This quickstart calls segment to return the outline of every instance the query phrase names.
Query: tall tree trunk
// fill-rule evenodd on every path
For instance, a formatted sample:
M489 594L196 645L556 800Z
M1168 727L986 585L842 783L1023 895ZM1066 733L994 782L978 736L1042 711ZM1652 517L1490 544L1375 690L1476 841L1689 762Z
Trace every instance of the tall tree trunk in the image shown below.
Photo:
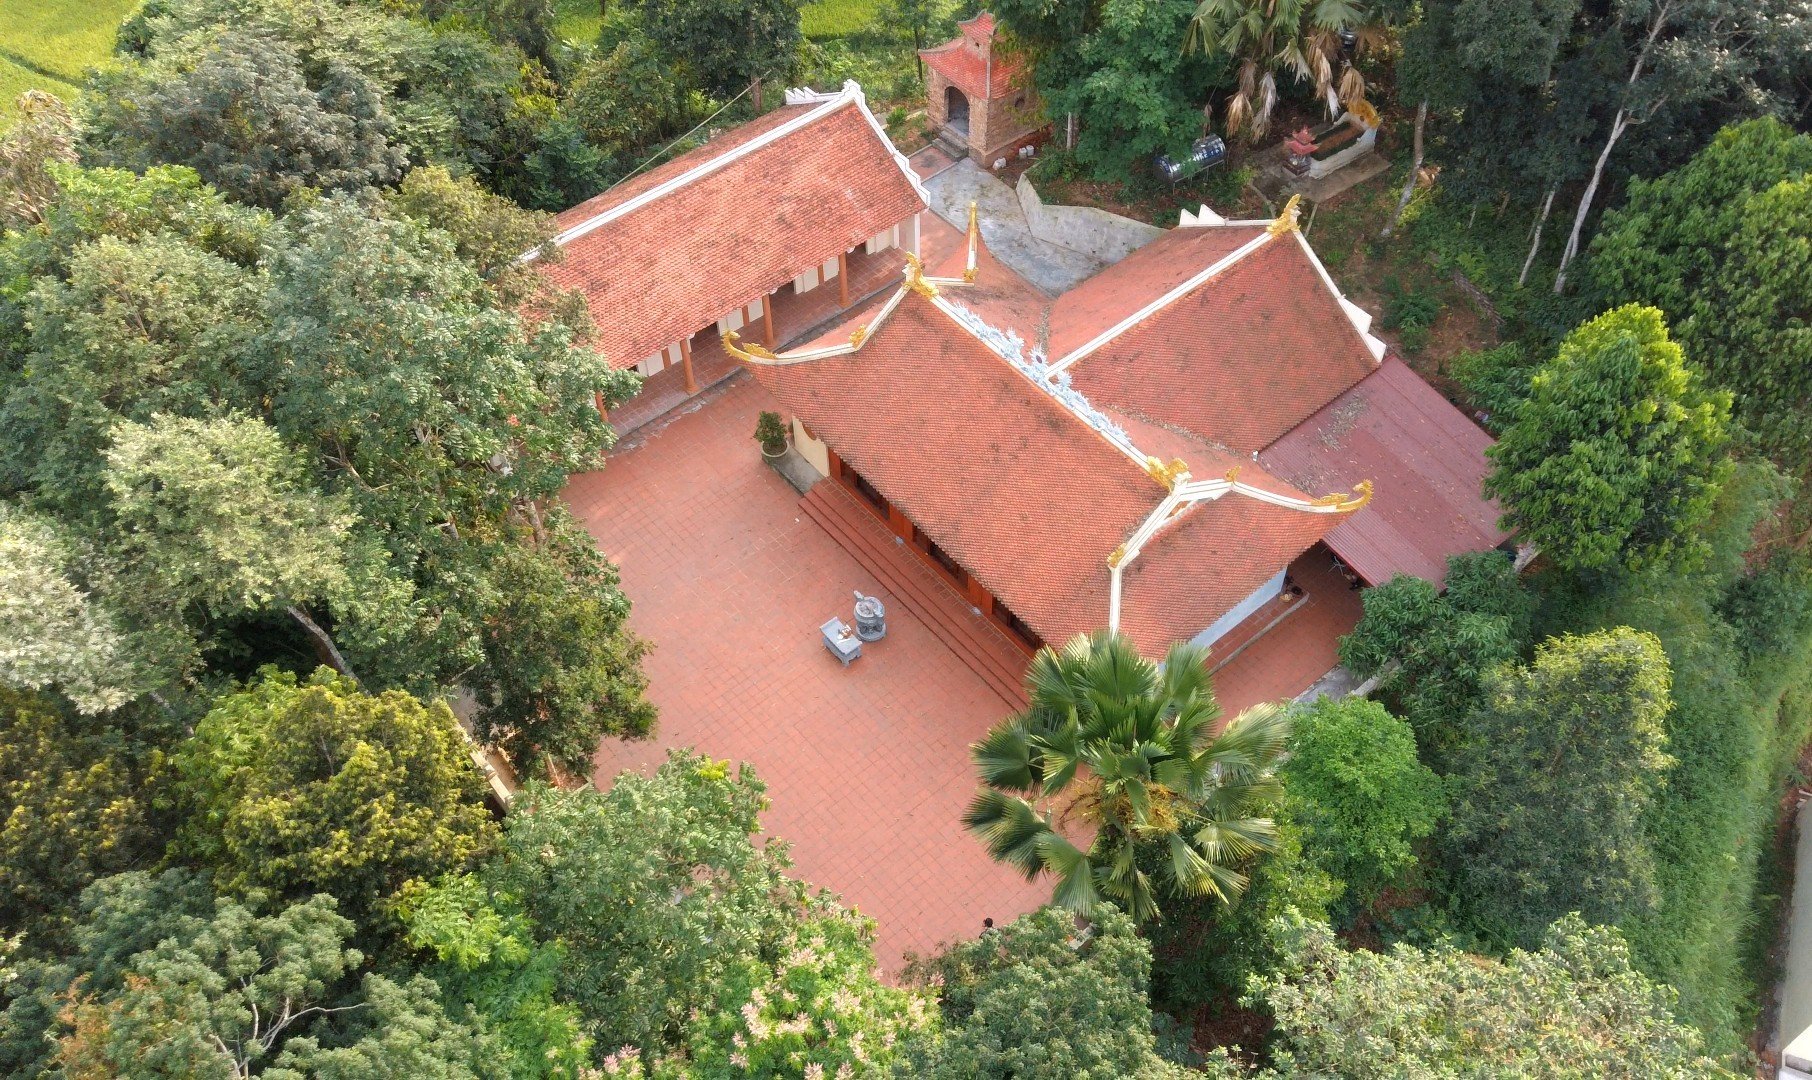
M1380 233L1380 239L1388 239L1394 231L1412 198L1417 177L1423 162L1424 152L1424 133L1428 107L1428 100L1424 99L1418 104L1414 126L1412 160L1398 203L1389 220Z
M300 606L291 605L286 608L287 613L300 624L313 642L321 659L342 675L357 681L357 677L348 664L328 633Z
M1625 103L1615 114L1610 133L1596 162L1589 182L1581 198L1567 243L1564 248L1556 275L1553 291L1556 296L1562 294L1565 287L1566 269L1578 250L1584 222L1588 216L1608 160L1616 144L1634 121L1626 95ZM1626 82L1626 94L1639 81L1647 60L1661 32L1669 21L1673 0L1664 0L1651 11L1647 36L1637 54ZM1660 106L1658 101L1649 107L1651 112Z
M761 114L763 97L762 77L758 74L752 81L752 98L754 110L757 115Z
M1629 115L1625 109L1619 109L1614 119L1610 135L1597 159L1587 187L1581 197L1567 242L1563 250L1557 271L1553 289L1555 296L1564 293L1567 267L1577 253L1584 223L1589 213L1609 157L1617 142L1630 125Z
M1549 216L1557 193L1557 187L1550 187L1545 196L1540 213L1534 226L1531 245L1517 282L1519 288L1524 286L1538 252L1545 223Z

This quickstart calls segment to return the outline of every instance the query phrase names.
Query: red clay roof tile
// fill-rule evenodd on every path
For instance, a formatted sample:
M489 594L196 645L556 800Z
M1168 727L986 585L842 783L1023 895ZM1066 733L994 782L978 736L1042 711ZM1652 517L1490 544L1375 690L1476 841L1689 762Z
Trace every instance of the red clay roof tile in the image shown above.
M1366 345L1308 255L1288 233L1259 247L1190 293L1155 312L1068 368L1075 386L1099 403L1112 404L1173 425L1247 454L1264 448L1372 371L1376 366ZM1113 323L1112 312L1134 313L1176 283L1180 270L1166 255L1199 271L1256 234L1238 227L1176 229L1164 239L1170 245L1135 263L1137 255L1104 271L1079 288L1080 299L1061 298L1052 312L1053 360L1067 355L1054 346L1078 347Z
M832 109L814 121L564 244L565 260L545 268L554 284L583 291L598 329L597 346L618 367L631 366L781 286L804 269L823 263L917 213L925 205L906 170L854 101ZM577 226L743 146L822 106L793 104L737 128L663 166L559 215L555 222L564 230Z
M926 300L909 293L891 316L855 354L784 366L754 366L755 377L937 543L1046 640L1056 642L1107 623L1109 557L1160 503L1166 491L1130 458ZM1184 513L1126 570L1121 626L1141 648L1154 652L1199 633L1315 541L1339 517L1276 507L1234 493ZM1221 475L1239 460L1187 435L1125 417L1126 432L1145 453L1185 457L1201 479ZM1294 491L1248 462L1241 478L1287 494ZM951 289L950 300L960 304L967 290Z

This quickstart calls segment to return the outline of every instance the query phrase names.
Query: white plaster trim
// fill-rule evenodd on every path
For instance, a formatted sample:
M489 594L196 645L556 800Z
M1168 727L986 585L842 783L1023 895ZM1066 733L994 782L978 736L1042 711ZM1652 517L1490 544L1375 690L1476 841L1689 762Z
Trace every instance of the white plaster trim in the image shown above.
M1386 347L1383 341L1369 333L1371 316L1346 298L1323 265L1309 241L1297 229L1294 233L1298 244L1309 260L1327 289L1339 302L1343 311L1366 347L1375 364L1381 363Z
M1059 360L1049 366L1053 374L1063 372L1155 313L1194 291L1273 239L1269 233L1261 233L1250 241L1146 305Z
M1179 227L1206 227L1223 226L1229 224L1228 220L1214 211L1203 202L1198 211L1182 210L1179 221Z
M854 103L922 201L929 205L928 195L907 160L887 137L868 107L860 85L851 79L834 95L787 92L788 104L818 104L816 108L666 181L631 199L610 208L556 235L551 242L560 247L705 177L830 115L845 105ZM519 257L520 262L531 262L540 255L538 248Z

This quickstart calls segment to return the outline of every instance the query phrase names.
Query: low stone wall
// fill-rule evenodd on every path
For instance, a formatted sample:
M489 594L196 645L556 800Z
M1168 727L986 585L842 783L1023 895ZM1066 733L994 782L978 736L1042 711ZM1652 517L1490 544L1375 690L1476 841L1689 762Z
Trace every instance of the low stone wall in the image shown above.
M1163 234L1163 229L1123 217L1098 208L1045 204L1026 175L1021 175L1015 192L1033 237L1042 241L1070 249L1109 264L1116 262Z

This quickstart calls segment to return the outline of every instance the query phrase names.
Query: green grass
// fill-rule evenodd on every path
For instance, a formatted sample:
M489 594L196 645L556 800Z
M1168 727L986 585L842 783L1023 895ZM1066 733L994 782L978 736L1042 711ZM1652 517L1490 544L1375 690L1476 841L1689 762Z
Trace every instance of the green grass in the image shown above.
M45 80L36 74L0 56L0 119L10 115L19 96L27 90L40 86Z
M577 42L590 42L596 39L601 27L601 3L597 0L555 0L555 34L559 39Z
M86 68L105 62L110 55L118 25L137 8L140 0L8 0L0 5L0 114L10 114L18 95L28 89L40 89L68 98L79 88Z
M802 29L805 37L814 41L844 38L871 28L879 19L880 0L815 0L802 6Z

